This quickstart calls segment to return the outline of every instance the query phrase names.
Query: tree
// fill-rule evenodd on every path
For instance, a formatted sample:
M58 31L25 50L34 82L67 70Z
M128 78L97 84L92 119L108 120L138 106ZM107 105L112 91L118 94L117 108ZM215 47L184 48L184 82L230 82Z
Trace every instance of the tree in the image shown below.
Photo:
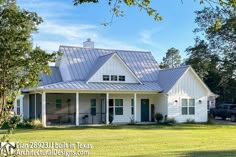
M13 107L13 103L22 88L32 87L38 85L39 73L41 72L50 73L50 69L48 65L48 62L54 61L57 53L49 54L37 47L34 50L32 47L32 41L31 34L37 31L37 26L43 21L36 13L20 9L16 4L16 0L3 0L0 4L0 74L0 128L6 122L11 120L10 116L10 112ZM4 135L4 140L6 140Z
M129 7L133 6L138 7L141 11L143 10L150 16L154 17L154 20L157 21L161 21L162 19L162 17L157 10L152 7L151 8L151 3L155 0L151 1L153 0L107 0L109 6L111 7L112 17L111 21L103 23L105 26L110 23L112 23L112 22L114 15L117 16L124 16L124 13L121 8L124 5ZM213 9L213 6L230 7L234 8L235 12L236 10L236 4L235 0L199 0L199 3L202 4L209 4ZM73 0L75 6L76 5L80 5L86 3L99 3L99 0ZM181 3L185 2L182 0L180 0Z
M186 50L188 57L185 62L187 65L191 65L193 67L200 77L200 78L204 79L208 76L208 72L210 67L211 61L211 52L209 50L208 45L204 40L200 40L196 39L196 42L194 46L192 47L188 47Z
M195 29L194 32L199 33L204 36L206 42L199 42L193 47L188 48L187 51L190 55L186 62L187 64L191 64L195 68L197 72L203 79L212 90L221 96L218 100L220 102L236 102L236 94L235 96L236 88L236 52L235 54L236 46L236 10L232 5L227 7L205 8L202 10L196 12L197 16L195 20L199 27ZM205 61L202 60L205 59Z
M171 49L168 49L165 58L164 56L160 65L160 68L164 68L164 69L168 68L172 68L180 66L181 62L181 57L179 53L179 50L174 48L169 48Z

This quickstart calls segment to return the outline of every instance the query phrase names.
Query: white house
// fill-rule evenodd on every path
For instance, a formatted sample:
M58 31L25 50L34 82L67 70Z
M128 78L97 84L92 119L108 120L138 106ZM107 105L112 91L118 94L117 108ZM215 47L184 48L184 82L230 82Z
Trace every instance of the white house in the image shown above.
M171 69L163 70L159 68L158 64L150 52L107 49L102 49L94 48L94 44L91 40L87 40L82 47L60 46L59 50L63 52L63 56L59 57L56 62L55 66L51 67L52 71L51 75L40 74L40 85L37 87L23 90L23 96L17 104L18 113L22 115L26 119L40 118L44 126L55 125L72 125L95 124L103 123L107 124L111 122L116 123L128 123L132 120L139 122L149 122L154 121L154 114L158 112L169 118L174 118L179 122L184 122L188 119L192 119L198 122L207 122L207 105L208 97L214 95L189 65Z

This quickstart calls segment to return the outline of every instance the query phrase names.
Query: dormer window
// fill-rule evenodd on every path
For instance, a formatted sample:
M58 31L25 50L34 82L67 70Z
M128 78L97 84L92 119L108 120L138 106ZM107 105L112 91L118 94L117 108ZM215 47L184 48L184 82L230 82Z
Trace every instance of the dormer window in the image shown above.
M120 75L119 77L119 81L125 81L125 76L124 75Z
M111 81L117 81L117 75L111 75Z
M103 75L103 81L109 81L110 79L109 75Z

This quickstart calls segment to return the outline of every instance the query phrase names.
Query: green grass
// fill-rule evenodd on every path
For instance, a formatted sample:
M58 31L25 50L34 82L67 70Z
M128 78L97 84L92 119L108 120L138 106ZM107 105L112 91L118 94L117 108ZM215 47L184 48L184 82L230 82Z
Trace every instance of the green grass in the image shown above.
M93 145L93 147L90 151L90 156L123 156L144 157L157 156L164 157L168 156L175 157L219 157L236 156L236 125L218 125L184 124L171 126L163 125L126 125L112 126L90 127L82 127L61 128L63 127L40 129L42 130L24 129L18 129L15 134L11 137L11 141L21 142L25 143L41 141L48 142L75 142L88 143Z

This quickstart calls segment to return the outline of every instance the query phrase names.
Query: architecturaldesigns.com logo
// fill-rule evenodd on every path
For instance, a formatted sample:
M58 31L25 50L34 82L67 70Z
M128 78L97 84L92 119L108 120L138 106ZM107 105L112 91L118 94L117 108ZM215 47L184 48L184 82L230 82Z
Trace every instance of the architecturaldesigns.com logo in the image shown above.
M13 157L15 156L16 144L15 142L0 142L0 156L3 157Z

